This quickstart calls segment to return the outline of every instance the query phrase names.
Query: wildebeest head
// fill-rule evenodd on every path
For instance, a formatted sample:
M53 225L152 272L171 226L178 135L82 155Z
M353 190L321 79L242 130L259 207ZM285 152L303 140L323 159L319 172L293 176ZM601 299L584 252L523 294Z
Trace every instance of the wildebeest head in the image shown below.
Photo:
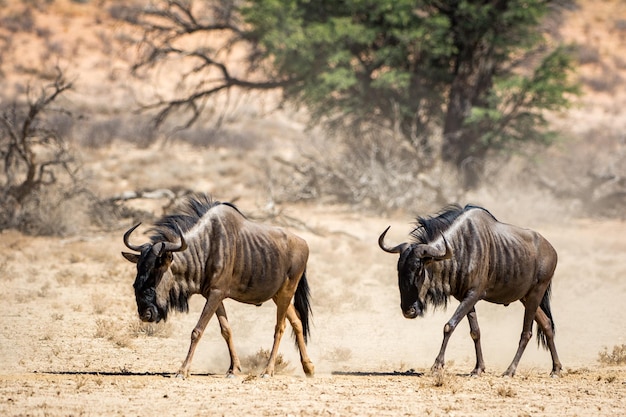
M447 242L443 236L444 248L442 249L430 244L412 243L402 243L394 247L387 247L384 243L385 236L390 226L379 237L378 242L381 249L389 253L396 253L400 254L397 268L398 270L398 283L400 291L402 312L406 318L413 318L423 315L425 307L425 299L426 291L422 291L426 278L426 266L432 262L448 259L452 256L451 251Z
M137 275L133 285L135 293L139 315L142 321L149 322L157 322L167 317L167 307L164 301L158 302L157 297L157 288L163 276L169 268L173 259L173 252L183 251L188 247L183 237L182 231L178 230L180 238L180 244L174 243L168 241L152 243L146 243L140 246L132 245L129 241L129 235L141 224L139 223L127 231L124 235L124 243L130 249L140 253L138 254L125 252L121 254L129 261L137 264Z

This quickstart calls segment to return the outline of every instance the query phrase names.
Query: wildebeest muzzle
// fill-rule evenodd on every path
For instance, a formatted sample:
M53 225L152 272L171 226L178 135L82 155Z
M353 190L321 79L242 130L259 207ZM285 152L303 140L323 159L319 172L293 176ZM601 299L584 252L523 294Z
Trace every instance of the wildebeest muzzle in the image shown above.
M140 294L136 294L136 298L138 309L138 313L142 321L147 322L159 322L162 318L158 308L156 304L156 295L154 289L151 288L146 290Z
M417 301L407 308L402 309L404 317L408 319L413 319L419 316L423 316L423 309L420 305L419 301Z

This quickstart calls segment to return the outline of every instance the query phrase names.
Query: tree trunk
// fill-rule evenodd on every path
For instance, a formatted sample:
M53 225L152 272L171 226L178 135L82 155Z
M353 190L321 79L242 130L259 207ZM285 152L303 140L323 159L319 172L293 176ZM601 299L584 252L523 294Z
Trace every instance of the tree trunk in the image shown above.
M443 133L442 160L454 166L461 178L461 182L466 190L476 187L479 182L481 169L478 156L473 153L479 151L476 147L478 140L477 135L470 129L464 129L464 122L470 115L473 99L470 93L473 90L464 76L457 76L451 87L448 106L444 122Z

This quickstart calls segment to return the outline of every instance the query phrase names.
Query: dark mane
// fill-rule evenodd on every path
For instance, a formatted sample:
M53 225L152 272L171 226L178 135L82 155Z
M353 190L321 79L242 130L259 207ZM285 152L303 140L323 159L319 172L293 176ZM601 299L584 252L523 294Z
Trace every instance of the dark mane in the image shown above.
M415 243L428 243L435 239L451 226L458 217L465 212L472 209L479 209L484 211L493 217L487 210L481 207L473 205L467 205L463 208L457 204L446 206L438 215L431 217L418 217L416 223L417 226L410 234Z
M410 234L416 243L427 243L435 239L443 232L448 229L457 218L463 213L464 209L458 205L454 204L446 207L435 216L423 217L418 217L416 221L416 227Z
M158 242L167 241L178 241L179 232L177 226L184 232L188 231L212 208L222 204L227 205L235 209L241 214L237 207L230 203L223 203L213 199L210 195L203 193L197 193L189 196L174 210L174 214L164 216L156 221L150 231L153 233L150 238L153 244Z
M174 210L174 214L164 216L156 221L150 231L152 234L150 238L152 244L159 242L166 241L175 242L179 241L179 235L178 226L183 233L188 231L205 215L213 208L223 204L231 207L241 213L232 203L223 203L214 199L207 194L201 193L197 193L189 196L180 204ZM166 321L168 314L171 309L181 312L188 312L189 309L188 302L190 295L187 287L177 281L171 286L166 306L160 312Z

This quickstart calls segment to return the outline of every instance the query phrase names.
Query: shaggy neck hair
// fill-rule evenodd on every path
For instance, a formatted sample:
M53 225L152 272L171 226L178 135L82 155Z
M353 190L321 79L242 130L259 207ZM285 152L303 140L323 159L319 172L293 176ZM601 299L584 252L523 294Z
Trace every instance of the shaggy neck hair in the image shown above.
M176 242L180 241L179 229L184 233L190 231L198 222L203 217L213 208L220 205L227 205L241 213L234 205L214 200L208 194L193 194L174 210L174 214L164 216L156 221L150 230L151 234L150 239L152 244L165 241ZM161 294L160 301L165 301L166 305L161 305L161 313L166 320L169 310L173 309L180 312L189 312L188 300L191 295L191 289L187 280L183 279L176 279L172 271L173 263L162 277L158 287L162 287L165 294ZM175 257L173 262L177 262Z
M463 209L460 205L454 204L448 206L435 216L429 217L418 217L416 220L416 228L410 234L414 243L423 244L427 244L435 240L445 232L461 215L470 210L475 209L482 210L495 218L489 211L481 207L473 205L466 205Z
M440 238L444 232L448 230L461 215L472 209L479 209L485 211L493 217L487 210L481 207L472 205L467 205L464 207L454 204L446 207L437 215L430 217L418 217L416 221L416 227L410 234L413 240L412 244L428 244ZM450 293L450 287L440 279L433 279L432 275L434 271L430 268L426 268L424 281L420 290L420 297L424 303L424 307L431 305L435 308L441 307L446 308ZM418 277L414 277L416 283Z

